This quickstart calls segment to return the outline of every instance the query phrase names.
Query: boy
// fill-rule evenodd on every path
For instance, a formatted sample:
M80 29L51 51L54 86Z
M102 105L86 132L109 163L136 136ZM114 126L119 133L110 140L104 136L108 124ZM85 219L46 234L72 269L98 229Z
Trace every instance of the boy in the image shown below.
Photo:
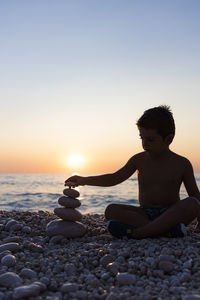
M108 205L105 211L106 220L110 220L108 224L108 231L114 236L119 238L124 236L136 238L154 237L163 234L174 237L184 236L184 225L187 225L200 216L200 194L195 180L192 166L189 160L171 151L169 147L175 135L175 125L173 116L168 106L160 106L146 110L137 123L144 151L131 157L124 167L114 173L96 176L85 177L79 176L72 176L65 181L65 185L70 181L74 182L74 186L82 185L105 186L113 186L122 182L129 178L133 173L138 172L139 192L139 207L131 205L121 204L112 204ZM183 182L189 196L181 201L179 195L180 187Z

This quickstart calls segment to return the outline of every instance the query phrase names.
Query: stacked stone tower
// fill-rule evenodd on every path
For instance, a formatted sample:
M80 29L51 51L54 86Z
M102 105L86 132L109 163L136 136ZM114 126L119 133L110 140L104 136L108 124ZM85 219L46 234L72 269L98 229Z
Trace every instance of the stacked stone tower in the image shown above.
M47 228L46 229L48 236L62 235L68 238L77 237L83 236L84 235L86 231L86 227L80 222L82 218L82 215L76 208L80 207L81 203L77 198L80 196L79 192L76 190L71 188L74 184L70 182L66 183L69 187L70 188L65 188L63 191L64 196L63 196L58 199L58 204L62 207L57 207L54 209L54 213L61 219L58 219L54 220L47 224Z

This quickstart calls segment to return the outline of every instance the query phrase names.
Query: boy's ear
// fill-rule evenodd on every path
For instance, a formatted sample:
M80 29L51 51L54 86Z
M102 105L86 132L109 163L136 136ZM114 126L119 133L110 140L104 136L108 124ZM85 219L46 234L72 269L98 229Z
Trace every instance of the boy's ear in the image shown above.
M170 145L172 143L174 136L174 134L168 134L170 135L166 136L165 140L168 145Z

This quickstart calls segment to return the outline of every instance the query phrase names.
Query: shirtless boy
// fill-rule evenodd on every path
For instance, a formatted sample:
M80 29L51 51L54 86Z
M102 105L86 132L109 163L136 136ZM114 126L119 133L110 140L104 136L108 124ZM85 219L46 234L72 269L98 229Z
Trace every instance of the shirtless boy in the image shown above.
M107 187L116 185L126 180L137 171L138 175L139 189L139 206L115 203L108 205L105 211L106 220L110 220L108 224L108 230L114 237L122 237L124 236L136 238L154 237L159 235L166 234L173 237L184 236L183 227L192 222L195 218L199 219L200 215L200 194L195 180L192 166L189 160L171 151L169 146L173 140L175 133L175 125L172 113L168 106L160 106L146 110L137 123L144 151L131 157L125 165L115 173L102 175L85 177L81 176L72 176L65 181L65 185L70 181L74 182L74 186L84 185L101 186ZM189 197L181 200L179 195L180 187L183 182Z

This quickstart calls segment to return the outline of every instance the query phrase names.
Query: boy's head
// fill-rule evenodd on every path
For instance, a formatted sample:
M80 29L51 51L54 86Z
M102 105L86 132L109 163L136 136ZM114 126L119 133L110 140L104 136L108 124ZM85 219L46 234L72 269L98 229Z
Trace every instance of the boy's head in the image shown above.
M175 135L175 124L172 112L171 111L169 106L162 105L157 107L156 107L146 110L142 116L139 119L136 124L137 124L138 128L153 129L163 138L163 140L169 135Z
M140 135L142 139L143 148L147 151L156 153L160 152L164 149L168 148L169 145L172 141L175 134L175 125L174 121L173 116L168 106L159 106L146 110L144 113L136 123L140 132Z

